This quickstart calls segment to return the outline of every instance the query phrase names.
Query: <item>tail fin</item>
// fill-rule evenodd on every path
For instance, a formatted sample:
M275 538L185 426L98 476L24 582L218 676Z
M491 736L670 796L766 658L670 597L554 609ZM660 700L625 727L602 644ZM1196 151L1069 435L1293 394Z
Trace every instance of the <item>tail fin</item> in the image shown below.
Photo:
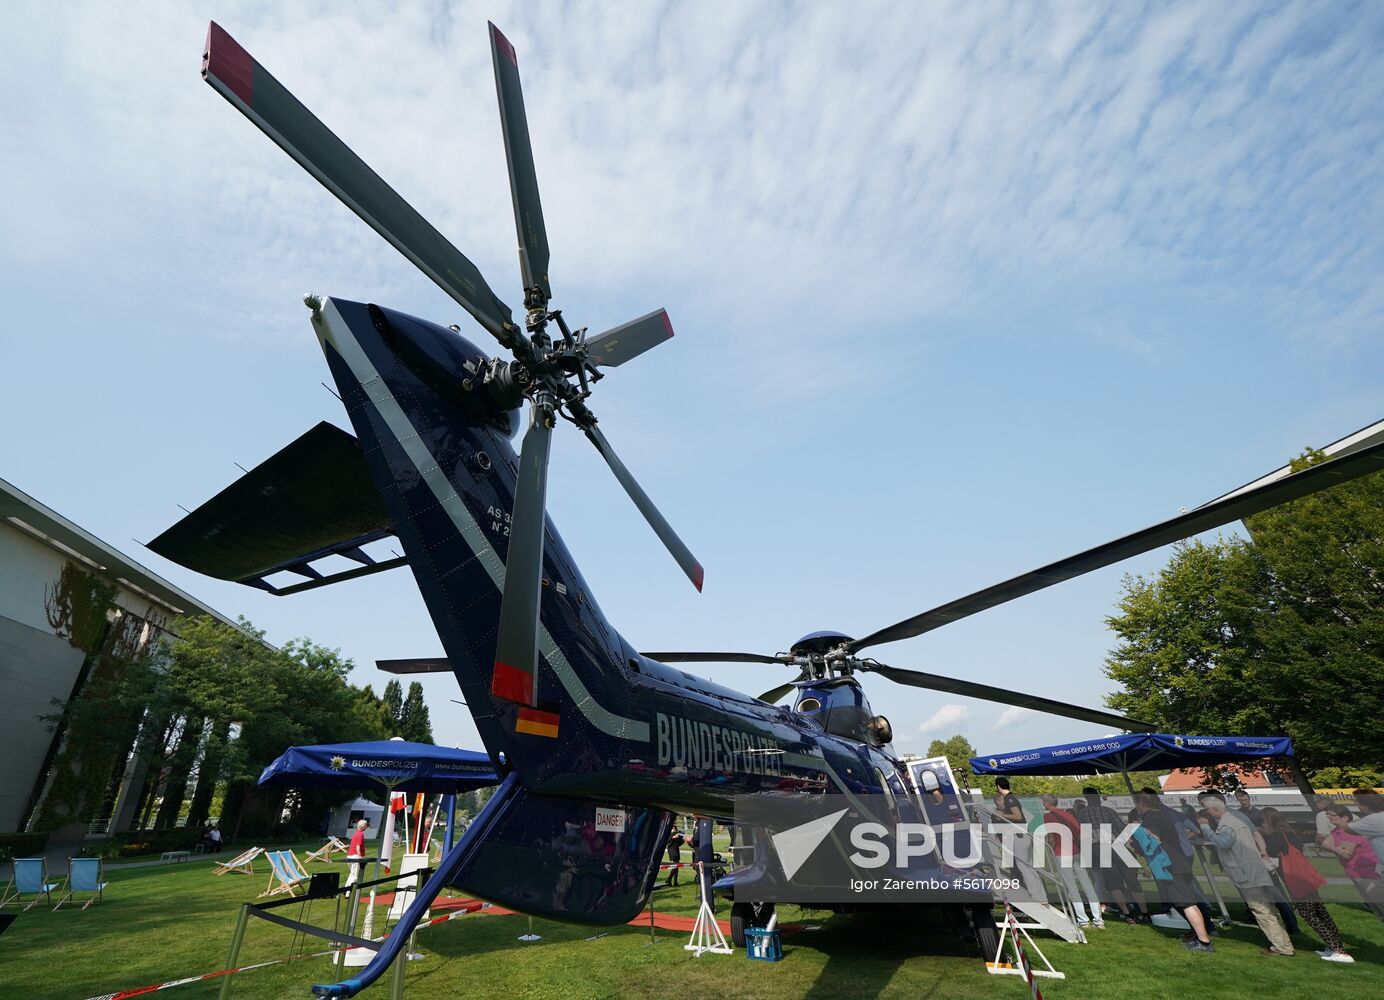
M624 672L633 652L604 618L550 520L545 527L538 706L520 704L494 675L496 633L508 549L507 522L513 502L518 460L509 439L517 428L517 411L502 408L485 389L489 358L455 332L396 312L341 300L326 300L312 319L372 475L484 742L493 756L502 751L530 789L589 794L603 759L625 751L619 741L649 742L649 724L634 717ZM549 764L562 758L561 771Z

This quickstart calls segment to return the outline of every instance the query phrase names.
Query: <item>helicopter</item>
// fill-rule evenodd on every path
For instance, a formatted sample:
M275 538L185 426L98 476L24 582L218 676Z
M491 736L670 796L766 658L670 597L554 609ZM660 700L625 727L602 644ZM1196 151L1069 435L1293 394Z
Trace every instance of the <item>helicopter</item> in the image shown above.
M870 707L857 675L873 672L898 683L1018 705L1120 730L1150 731L1152 724L1114 713L881 663L862 651L922 633L1076 576L1384 467L1384 444L1341 457L1218 501L864 635L819 630L795 642L786 653L640 652L621 636L601 610L546 510L551 435L561 421L576 426L597 451L688 579L700 592L705 571L612 448L589 403L601 378L673 337L669 313L660 308L591 336L553 307L548 244L514 46L493 23L488 28L517 236L524 315L518 320L472 263L339 139L218 24L211 22L201 60L205 81L457 302L504 353L492 357L459 330L371 303L309 294L304 301L352 432L324 421L164 531L148 548L194 571L284 596L406 566L419 588L446 655L438 659L380 661L392 672L449 671L503 780L487 804L444 858L368 965L349 980L312 987L318 996L354 996L389 968L437 892L450 886L529 915L595 925L626 924L646 906L675 815L730 818L738 796L881 795L911 807L907 770L893 747L892 726ZM788 666L797 676L756 697L680 670L671 664L713 661ZM987 892L949 906L971 926L983 952L994 952L993 896ZM766 916L737 890L732 923L757 924ZM364 546L395 538L404 554L379 561ZM313 565L332 556L354 568L328 573ZM794 705L775 704L793 691Z

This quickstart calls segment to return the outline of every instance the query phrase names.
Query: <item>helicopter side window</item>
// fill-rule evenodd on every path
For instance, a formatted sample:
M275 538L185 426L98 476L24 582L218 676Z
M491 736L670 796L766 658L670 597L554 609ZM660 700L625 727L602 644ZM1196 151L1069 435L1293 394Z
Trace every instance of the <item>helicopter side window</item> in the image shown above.
M885 776L884 772L879 768L875 766L874 771L878 784L887 804L890 820L896 824L900 821L899 808L894 792Z

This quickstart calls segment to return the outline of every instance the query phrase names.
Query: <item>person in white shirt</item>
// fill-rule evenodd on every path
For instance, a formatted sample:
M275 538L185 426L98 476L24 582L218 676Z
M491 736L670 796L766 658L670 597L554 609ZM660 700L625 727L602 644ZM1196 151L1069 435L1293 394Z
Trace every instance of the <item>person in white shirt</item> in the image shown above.
M1381 875L1384 875L1384 796L1376 792L1371 788L1358 788L1352 793L1363 814L1353 820L1349 825L1349 830L1369 838L1376 854L1381 858Z
M1321 795L1314 795L1309 805L1313 808L1315 814L1314 818L1315 828L1315 841L1319 848L1326 840L1330 839L1333 827L1325 810L1331 799Z

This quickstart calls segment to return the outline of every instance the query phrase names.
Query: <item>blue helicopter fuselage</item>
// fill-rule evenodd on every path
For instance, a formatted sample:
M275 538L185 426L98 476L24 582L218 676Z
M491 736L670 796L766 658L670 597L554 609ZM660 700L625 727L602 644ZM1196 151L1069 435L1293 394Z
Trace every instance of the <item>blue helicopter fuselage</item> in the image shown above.
M490 358L454 331L377 306L329 299L314 311L313 322L375 485L386 508L481 738L506 779L449 866L448 883L525 912L591 923L619 923L639 913L652 888L668 829L677 813L732 819L737 796L786 798L835 794L858 806L867 795L904 821L926 815L891 747L868 740L873 717L859 684L851 676L800 680L795 709L774 705L640 655L609 623L550 519L545 522L536 692L510 684L495 656L518 462L513 446L518 395L498 378ZM739 884L750 888L765 873L763 852ZM936 872L940 862L931 856L913 861L910 873ZM804 649L846 637L822 632L803 639Z

